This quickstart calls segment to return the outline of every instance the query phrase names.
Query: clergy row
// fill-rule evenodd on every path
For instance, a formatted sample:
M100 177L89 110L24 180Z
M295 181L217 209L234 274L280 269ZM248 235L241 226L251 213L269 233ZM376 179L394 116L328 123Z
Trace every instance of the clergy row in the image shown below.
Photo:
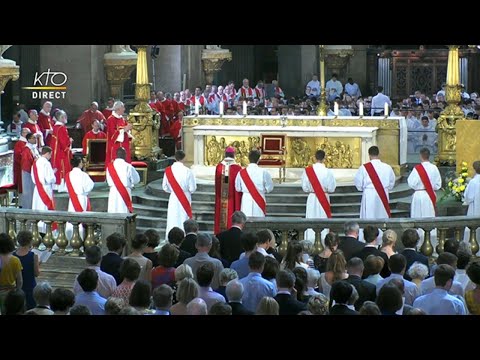
M252 150L249 154L250 164L244 169L234 161L235 149L229 146L225 152L225 159L216 167L215 178L215 223L214 234L229 229L232 213L239 210L251 217L266 217L266 194L271 192L274 187L271 177L267 170L260 168L257 164L260 158L260 151ZM378 219L391 217L389 202L389 193L395 186L395 175L391 166L379 160L379 148L373 145L369 150L370 161L359 168L354 180L356 188L363 193L360 210L360 219ZM166 234L175 226L181 227L184 221L192 217L191 194L197 189L194 175L183 163L185 155L181 150L175 154L177 162L167 169L163 181L163 187L166 192L171 193L168 206ZM307 193L306 218L332 218L329 194L335 192L336 184L333 172L324 165L325 153L322 149L315 153L316 163L306 168L302 177L302 189ZM422 163L415 167L408 179L409 186L415 190L412 201L411 214L412 218L431 217L435 216L435 206L436 202L435 191L441 188L441 178L437 167L429 162L430 151L423 148L420 154ZM305 239L313 241L315 237L312 230L306 230Z

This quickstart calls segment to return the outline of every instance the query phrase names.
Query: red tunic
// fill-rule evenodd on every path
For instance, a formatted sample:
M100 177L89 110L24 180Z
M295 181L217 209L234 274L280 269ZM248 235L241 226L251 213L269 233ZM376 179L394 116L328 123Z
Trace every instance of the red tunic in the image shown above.
M215 201L214 234L217 234L231 227L231 218L234 212L240 210L242 193L236 192L235 187L235 179L242 167L236 163L229 166L228 183L224 183L226 179L224 175L223 177L225 165L220 163L216 166L215 179Z
M126 157L125 161L129 163L131 162L131 154L130 145L131 139L126 132L124 135L124 142L117 142L116 140L120 134L120 130L126 127L128 123L120 115L120 118L116 117L114 113L107 120L107 133L106 158L105 162L106 166L112 161L116 158L116 153L117 149L121 147L125 148L126 152Z
M53 120L50 114L46 115L43 111L43 110L38 114L38 118L37 123L43 135L45 145L50 146L51 144L51 139L52 137L50 132L47 137L46 131L49 130L53 130L54 121Z
M21 170L25 171L26 172L31 173L32 166L35 160L35 158L31 150L28 146L26 146L22 149L21 158Z
M21 155L23 150L26 146L26 142L21 140L19 140L15 143L14 150L14 183L17 187L19 193L22 193L22 187L21 166Z
M105 132L101 131L97 132L99 133L94 133L93 130L89 130L91 131L87 132L83 139L82 144L83 150L83 154L86 155L87 144L87 140L90 139L106 139L107 136Z
M25 128L27 128L34 134L38 133L42 133L42 131L38 124L38 121L37 123L33 123L29 121L22 126ZM41 138L37 138L37 147L40 148L43 146Z
M85 134L91 130L92 130L92 124L94 120L97 120L101 122L106 120L103 114L98 110L97 110L93 113L90 109L86 109L88 110L85 110L77 121L77 123L80 123L83 131L83 134Z
M102 112L103 115L105 119L107 119L111 116L113 109L114 108L105 108Z
M55 174L56 178L56 184L60 184L62 179L64 179L67 173L71 172L71 166L70 161L72 157L70 137L67 129L65 125L55 124L53 128L53 133L51 142L52 152L51 162L52 164L52 168L57 170Z

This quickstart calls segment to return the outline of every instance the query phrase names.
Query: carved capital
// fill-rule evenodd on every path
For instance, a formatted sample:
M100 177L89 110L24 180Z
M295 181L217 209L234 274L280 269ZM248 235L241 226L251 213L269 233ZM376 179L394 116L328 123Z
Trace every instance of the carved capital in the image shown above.
M0 65L0 92L3 91L6 85L10 80L14 81L18 80L19 76L19 66L5 67L1 67Z
M225 61L232 61L232 54L229 50L223 49L219 49L211 50L207 49L202 51L202 61L203 69L205 73L207 83L212 83L214 74L219 71L220 71Z

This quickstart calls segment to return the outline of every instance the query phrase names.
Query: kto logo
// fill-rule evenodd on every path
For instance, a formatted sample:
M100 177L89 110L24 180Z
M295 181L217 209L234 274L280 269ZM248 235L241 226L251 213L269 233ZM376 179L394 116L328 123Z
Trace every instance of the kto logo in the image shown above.
M28 90L32 90L32 99L65 99L67 87L65 86L68 80L67 76L64 72L52 71L49 69L41 73L36 72L33 82L34 86L30 87L23 87L23 89Z

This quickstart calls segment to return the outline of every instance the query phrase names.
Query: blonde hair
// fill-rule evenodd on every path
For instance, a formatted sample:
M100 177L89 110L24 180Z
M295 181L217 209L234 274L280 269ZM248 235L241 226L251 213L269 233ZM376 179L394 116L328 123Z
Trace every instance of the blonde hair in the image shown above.
M389 246L394 246L397 240L397 235L395 231L389 229L384 232L382 236L382 247Z
M326 272L332 271L331 272L333 273L333 277L334 281L342 280L344 275L346 271L346 260L341 250L334 250L328 260L327 259Z
M324 294L320 293L319 294L311 296L309 300L307 305L307 309L314 315L328 315L329 307L329 299Z
M198 285L193 278L184 278L180 283L177 290L176 297L178 301L179 302L184 304L185 305L189 304L188 303L199 295L199 287Z
M263 297L258 305L256 313L256 315L279 315L279 305L277 301L274 298L270 297Z
M186 278L194 278L192 269L189 265L185 264L182 264L176 268L175 273L175 281L178 282L179 282Z

